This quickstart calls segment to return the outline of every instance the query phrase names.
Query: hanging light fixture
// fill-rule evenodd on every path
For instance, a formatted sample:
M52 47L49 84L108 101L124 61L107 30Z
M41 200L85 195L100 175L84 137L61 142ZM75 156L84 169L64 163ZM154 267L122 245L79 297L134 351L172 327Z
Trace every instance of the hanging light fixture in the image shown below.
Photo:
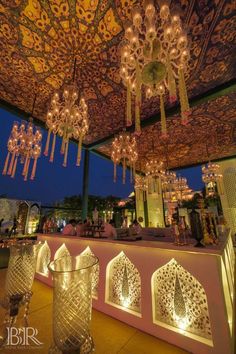
M142 86L145 86L147 99L153 96L159 96L160 102L161 123L162 133L163 137L167 135L165 111L164 106L164 95L168 91L170 103L176 102L177 96L177 87L178 87L181 110L181 119L183 124L187 124L187 119L190 112L185 81L185 75L188 69L189 54L187 34L183 29L180 17L177 10L173 10L171 15L169 5L169 1L165 0L159 1L159 12L157 12L152 0L149 0L144 2L144 11L140 6L134 7L132 15L132 23L125 26L125 38L122 44L121 53L121 77L123 82L127 89L127 109L126 107L127 126L132 125L132 95L135 95L135 129L137 134L140 134L140 120L141 98Z
M156 160L158 159L152 158L154 159L150 159L146 164L145 169L146 176L148 181L149 189L150 192L160 194L161 190L161 181L164 175L165 175L165 171L163 167L163 162Z
M180 202L180 201L184 200L186 193L186 191L189 191L188 182L187 184L187 179L184 177L179 176L174 180L173 184L174 192L176 200Z
M207 195L214 195L216 192L216 186L217 182L220 182L222 178L222 175L219 171L220 167L219 165L215 163L209 162L207 165L203 166L202 167L202 179L205 184L206 188L206 191Z
M174 199L175 195L175 189L176 173L172 171L166 170L164 175L162 177L162 188L164 200L165 199L170 201Z
M148 183L146 177L141 175L136 174L135 177L135 182L134 187L135 191L142 191L144 192L148 190Z
M30 163L32 159L33 163L30 179L32 180L35 178L37 163L37 161L40 156L41 152L42 134L39 128L34 126L33 122L33 118L30 118L28 123L24 121L20 124L18 122L14 122L13 125L12 130L7 143L8 153L5 161L4 168L2 174L11 176L11 178L14 178L16 173L17 163L20 162L23 166L23 170L22 174L24 177L24 181L27 181L28 175L30 168ZM35 96L33 104L32 113L33 117L33 113L36 99L36 96Z
M80 165L81 158L82 142L89 128L88 121L88 109L84 99L82 97L77 105L76 102L79 96L77 86L75 82L76 60L75 58L74 65L73 82L69 85L65 85L61 101L58 91L53 95L50 108L47 114L46 123L48 130L48 135L44 154L48 156L51 133L53 135L53 139L50 156L50 162L53 162L54 158L55 145L56 141L56 135L58 134L62 139L61 152L64 156L63 166L67 167L67 162L69 141L72 137L78 141L77 167Z
M122 179L124 185L125 184L126 176L126 169L128 165L130 166L131 182L132 180L132 176L135 176L135 165L137 161L138 157L137 148L137 143L135 137L124 131L117 136L112 143L112 147L111 158L114 164L114 182L116 182L117 174L116 167L117 169L117 164L122 164L123 170L123 175Z

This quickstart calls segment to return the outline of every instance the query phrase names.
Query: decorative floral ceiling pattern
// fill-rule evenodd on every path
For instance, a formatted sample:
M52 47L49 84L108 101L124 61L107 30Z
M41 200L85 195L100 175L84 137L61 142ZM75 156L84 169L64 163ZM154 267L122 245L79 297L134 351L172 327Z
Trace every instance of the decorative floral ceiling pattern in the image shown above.
M71 81L72 75L74 58L77 58L76 79L80 91L88 104L90 119L90 128L85 143L92 143L111 134L124 125L124 119L126 92L119 75L119 46L123 36L123 28L125 21L131 17L131 10L134 4L143 1L127 0L1 0L0 5L0 98L5 101L27 112L31 112L35 93L37 97L34 115L44 121L51 95L65 83ZM233 63L235 56L236 33L235 29L236 15L236 6L234 0L172 0L172 5L180 5L182 19L186 26L191 44L190 49L191 55L190 72L187 82L189 97L197 95L226 82L235 77L236 67ZM142 107L142 119L146 119L159 111L159 103L157 97L149 100L143 100ZM201 135L200 129L196 126L196 133ZM185 130L180 125L177 130ZM204 111L200 115L204 119ZM223 110L219 105L218 111Z
M189 124L185 126L180 124L180 118L176 116L167 121L169 135L167 139L161 139L161 127L160 122L148 127L144 128L138 142L139 161L136 168L143 171L146 163L153 156L162 161L170 168L182 167L202 163L200 162L236 155L236 112L235 108L236 92L225 96L221 97L204 104L197 106L193 108ZM102 153L110 156L111 145L108 144L97 149Z

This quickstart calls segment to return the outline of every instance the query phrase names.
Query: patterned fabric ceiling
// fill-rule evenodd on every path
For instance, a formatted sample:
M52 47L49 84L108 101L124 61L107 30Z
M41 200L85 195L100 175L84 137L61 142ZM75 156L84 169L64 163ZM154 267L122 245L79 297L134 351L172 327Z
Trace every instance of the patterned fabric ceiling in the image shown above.
M132 6L142 1L128 0L10 0L0 0L0 98L10 104L27 112L31 111L35 93L37 93L35 116L44 122L50 98L54 91L61 88L65 82L69 82L72 76L74 56L77 60L76 78L79 89L88 103L90 119L90 130L85 142L90 144L110 135L124 125L124 119L126 92L119 76L119 45L123 37L123 27L125 20L130 19ZM236 18L236 6L234 0L172 0L172 5L179 5L182 10L182 19L185 23L191 43L191 53L190 74L187 81L189 96L193 97L227 82L236 76L235 53L236 32L235 28ZM201 126L195 125L194 130L196 134L189 134L183 139L189 142L189 151L195 146L196 136L202 136L204 125L209 123L208 104L194 109L193 116L201 120ZM159 99L143 100L142 109L142 119L146 119L159 112ZM193 128L193 122L188 129L178 125L178 120L174 119L169 125L175 124L176 130L172 130L170 148L174 141L179 141L182 131ZM216 101L217 107L216 114L221 114L223 127L227 134L227 121L231 120L221 102ZM151 136L155 127L144 130ZM159 129L152 134L159 140ZM174 154L171 158L174 166L177 161ZM201 151L198 157L194 155L194 161L200 159ZM187 164L186 148L183 153ZM189 160L188 165L192 162L193 156ZM173 147L174 153L179 149Z
M201 163L203 161L213 160L222 157L227 157L236 155L236 111L235 107L236 97L235 93L221 97L204 104L197 106L193 108L190 123L186 126L180 125L180 118L176 116L172 119L168 120L168 130L169 138L164 140L160 138L161 132L161 127L159 122L142 130L142 134L138 140L139 162L136 167L140 170L144 170L145 163L153 156L157 157L171 168L184 166ZM107 144L97 150L109 156L111 146Z

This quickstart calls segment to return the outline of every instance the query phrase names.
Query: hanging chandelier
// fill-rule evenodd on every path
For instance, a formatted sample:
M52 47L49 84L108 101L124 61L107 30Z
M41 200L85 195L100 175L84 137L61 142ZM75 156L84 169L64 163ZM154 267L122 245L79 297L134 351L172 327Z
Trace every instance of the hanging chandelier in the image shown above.
M145 176L143 176L136 174L135 177L135 182L134 187L135 191L137 191L146 192L148 189L148 184L147 180Z
M219 173L220 166L217 164L210 162L207 165L203 166L202 167L202 179L205 184L206 188L207 195L214 195L216 192L216 186L217 182L220 182L222 178L222 174Z
M145 170L146 176L148 181L149 189L150 192L160 194L161 192L161 181L164 175L165 175L165 171L163 167L163 162L159 161L158 161L154 158L153 158L146 163Z
M162 186L163 196L165 200L171 201L174 199L175 195L175 189L176 173L172 171L166 170L162 177Z
M123 170L122 176L122 180L123 184L125 184L126 176L126 169L128 165L130 168L130 172L131 180L132 182L132 176L135 176L135 165L137 161L138 157L137 148L137 143L135 137L124 131L117 136L112 143L112 147L111 158L114 164L114 182L116 182L117 174L117 164L122 164Z
M78 149L76 166L79 166L81 160L82 142L89 128L88 121L88 109L84 99L82 97L77 105L76 102L79 96L78 89L75 82L75 77L76 59L74 65L73 83L65 86L61 100L58 92L55 93L52 98L50 108L47 114L46 123L48 130L48 135L44 154L48 156L51 133L53 135L53 139L50 156L50 162L54 161L54 153L57 133L62 139L61 152L64 156L63 166L66 167L67 165L68 152L69 140L73 138L78 141Z
M42 133L40 129L33 124L33 118L30 118L28 123L24 121L20 124L18 122L14 122L8 141L7 145L8 151L3 170L2 174L11 176L14 179L18 162L23 165L23 169L22 174L24 177L24 181L27 181L30 168L30 163L32 159L33 163L30 179L33 180L35 177L38 157L39 158L41 154ZM32 117L33 114L36 98L35 96L32 111Z
M140 135L140 112L141 106L142 86L144 86L146 91L146 97L159 96L160 103L161 123L162 135L167 136L165 109L164 108L164 99L165 93L169 93L169 100L171 104L177 100L177 86L178 88L181 111L181 119L183 124L187 124L187 119L190 112L185 81L185 75L189 68L188 64L189 58L188 41L186 33L183 29L180 17L177 11L170 12L169 3L167 0L159 1L159 12L157 12L152 0L145 1L144 10L139 6L135 7L132 14L132 23L126 26L125 31L125 38L122 44L121 53L121 78L127 90L126 125L128 126L132 124L132 95L135 96L135 132Z
M173 183L173 187L175 192L175 197L177 201L181 201L184 200L186 191L190 190L189 189L187 182L187 179L184 177L179 176L179 177L176 178Z
M41 148L42 134L39 128L34 127L31 118L28 123L22 122L19 126L19 122L14 122L10 136L7 143L8 153L5 162L3 171L3 175L10 175L13 179L15 176L18 161L24 165L22 174L24 177L25 182L28 177L28 173L30 168L30 164L31 160L34 160L31 174L30 179L33 180L35 176L37 164L37 161L40 156L41 152Z

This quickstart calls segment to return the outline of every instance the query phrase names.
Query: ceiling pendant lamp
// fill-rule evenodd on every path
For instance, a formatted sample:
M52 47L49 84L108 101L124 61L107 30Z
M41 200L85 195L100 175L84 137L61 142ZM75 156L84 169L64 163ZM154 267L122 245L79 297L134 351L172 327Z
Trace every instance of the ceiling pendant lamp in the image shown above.
M41 153L42 134L40 128L34 126L32 117L30 118L28 123L24 121L20 124L18 122L14 122L7 144L8 152L5 162L4 167L2 174L11 176L11 179L15 177L18 162L23 165L23 169L22 174L24 177L24 181L27 181L30 168L31 160L33 163L30 178L32 181L35 177L38 158L40 157ZM36 96L35 96L32 109L32 116L33 118L33 114L36 100Z
M80 166L82 146L83 139L88 131L89 126L88 121L88 108L83 98L80 98L79 102L77 102L79 95L77 86L75 80L76 60L75 58L74 65L73 82L65 86L61 99L58 92L55 92L52 98L50 108L47 114L46 120L46 124L48 128L48 135L44 155L48 157L51 133L53 138L50 155L50 162L53 162L56 142L56 135L59 135L62 139L61 152L64 156L63 165L65 168L67 165L69 142L72 138L78 141L78 149L76 166Z
M122 180L123 184L125 184L126 178L126 170L128 165L130 167L130 171L131 181L132 183L132 176L135 176L135 165L138 159L137 144L135 136L130 135L128 132L124 131L117 136L115 138L112 143L112 145L111 158L114 164L114 182L116 182L117 176L117 165L120 164L122 165Z
M167 135L166 120L164 104L164 96L168 94L170 103L176 102L178 91L181 109L181 120L183 124L187 123L188 116L190 112L185 81L185 75L189 68L189 56L188 41L186 33L183 28L178 10L173 9L172 13L167 0L158 1L158 10L155 8L153 0L144 1L144 6L139 5L134 7L132 15L132 23L125 25L125 37L122 43L121 52L121 65L120 74L127 91L126 126L132 125L132 96L135 96L135 131L138 135L141 132L140 123L142 92L142 88L145 88L147 98L154 96L159 96L161 120L161 128L163 137Z

